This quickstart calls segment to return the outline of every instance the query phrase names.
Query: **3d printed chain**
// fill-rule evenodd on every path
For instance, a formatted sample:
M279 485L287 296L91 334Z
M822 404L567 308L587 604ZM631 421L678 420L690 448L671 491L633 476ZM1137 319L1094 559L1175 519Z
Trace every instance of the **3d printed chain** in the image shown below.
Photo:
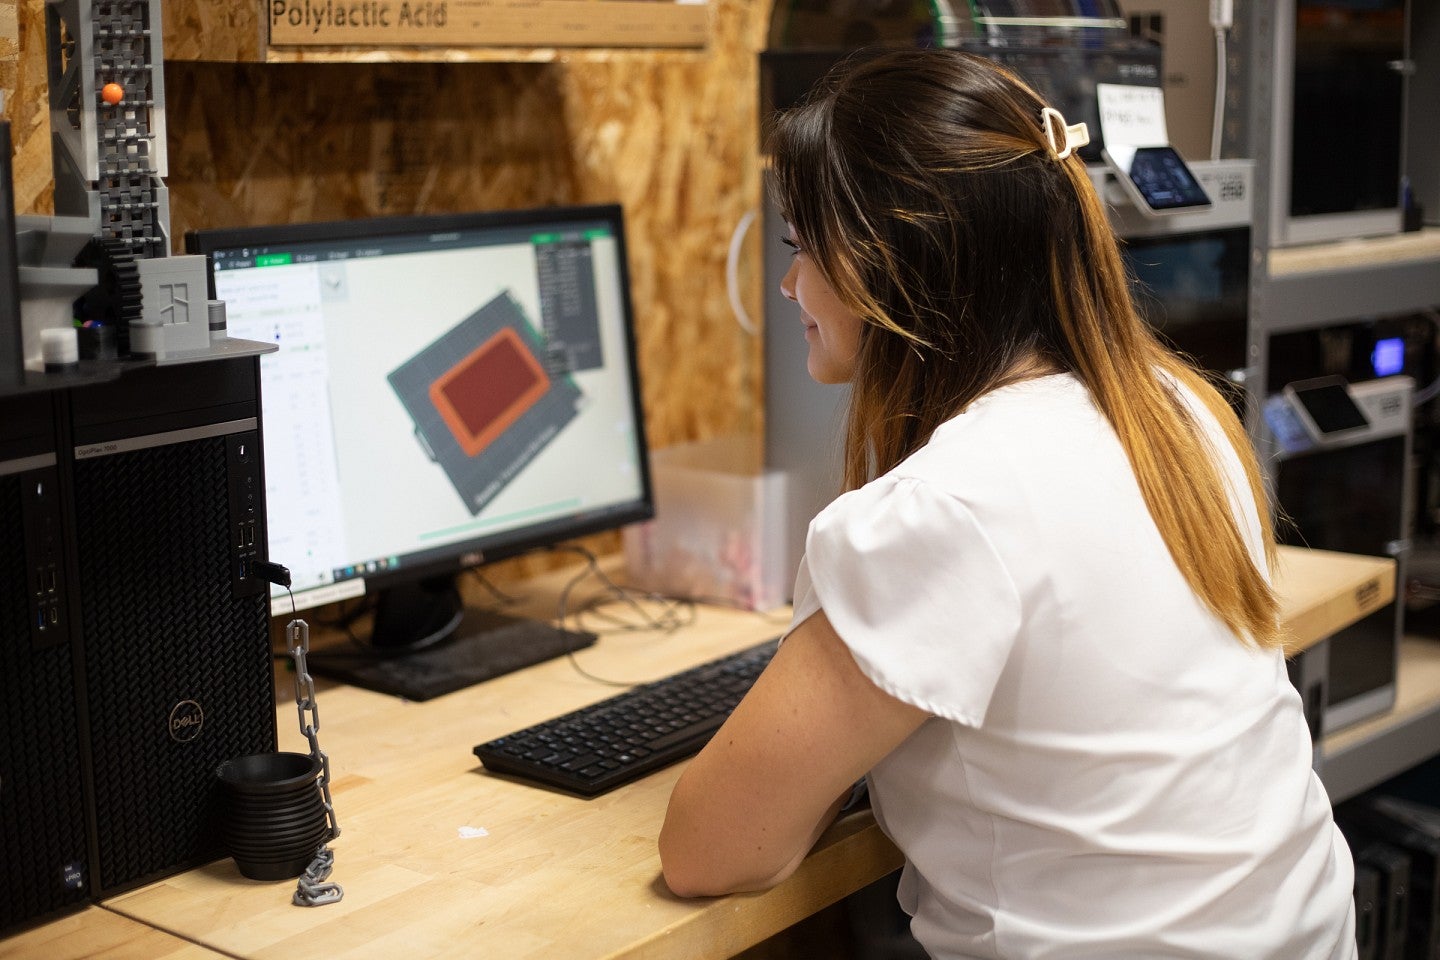
M305 620L291 620L286 629L287 653L293 659L297 708L300 730L309 743L311 754L322 765L319 782L329 827L329 841L340 835L330 790L330 767L328 757L321 748L318 741L319 719L313 678L309 673L306 659L309 648L309 628ZM314 859L299 880L292 902L300 906L316 906L339 901L343 896L343 890L338 884L325 882L333 869L334 853L328 849L327 842L320 845Z

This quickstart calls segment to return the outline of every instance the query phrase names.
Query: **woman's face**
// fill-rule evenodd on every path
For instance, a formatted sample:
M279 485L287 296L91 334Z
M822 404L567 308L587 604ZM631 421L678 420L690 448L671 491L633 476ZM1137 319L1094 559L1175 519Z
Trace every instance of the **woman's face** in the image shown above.
M809 346L807 368L811 377L819 383L834 384L849 382L854 374L862 324L860 318L841 303L809 255L792 227L785 242L794 249L792 262L780 285L782 294L799 305L806 339Z

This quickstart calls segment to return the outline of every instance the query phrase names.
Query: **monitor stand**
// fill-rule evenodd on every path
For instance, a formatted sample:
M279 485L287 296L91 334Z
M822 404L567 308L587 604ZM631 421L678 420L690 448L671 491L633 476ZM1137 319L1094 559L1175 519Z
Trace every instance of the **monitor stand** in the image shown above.
M379 595L368 649L319 650L306 658L312 674L412 700L424 701L594 644L596 634L559 628L538 620L516 617L464 605L453 577L445 576L385 589Z

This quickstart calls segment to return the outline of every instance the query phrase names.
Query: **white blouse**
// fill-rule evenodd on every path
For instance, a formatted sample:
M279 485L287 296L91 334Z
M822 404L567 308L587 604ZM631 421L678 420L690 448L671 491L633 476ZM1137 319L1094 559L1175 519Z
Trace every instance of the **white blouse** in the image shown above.
M938 958L1349 958L1355 956L1352 859L1311 763L1310 738L1280 653L1246 647L1200 603L1182 577L1146 508L1122 447L1081 383L1063 373L993 391L936 431L928 444L886 475L837 499L812 522L795 592L797 625L822 607L865 674L883 690L934 715L869 774L877 821L907 857L899 894L917 939ZM1258 519L1238 460L1211 416L1188 394L1232 487L1232 503L1262 570Z

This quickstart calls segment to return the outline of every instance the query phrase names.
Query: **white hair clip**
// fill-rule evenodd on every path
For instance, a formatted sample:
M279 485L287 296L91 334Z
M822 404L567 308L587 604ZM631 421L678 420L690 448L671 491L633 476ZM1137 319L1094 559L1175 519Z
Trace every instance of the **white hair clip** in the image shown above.
M1072 154L1075 150L1088 144L1090 140L1087 125L1083 122L1069 125L1059 111L1047 106L1041 110L1041 123L1053 156L1057 160L1063 160ZM1063 136L1063 142L1057 144L1056 135L1057 127Z

